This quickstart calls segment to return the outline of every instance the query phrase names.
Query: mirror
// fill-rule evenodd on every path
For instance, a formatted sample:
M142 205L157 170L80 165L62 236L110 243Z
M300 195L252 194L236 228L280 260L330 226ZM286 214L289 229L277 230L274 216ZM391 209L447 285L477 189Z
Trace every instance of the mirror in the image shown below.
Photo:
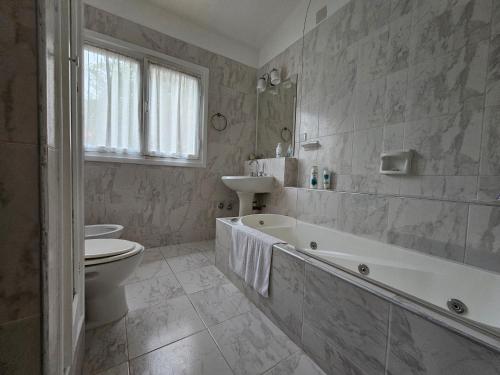
M276 148L278 143L282 143L282 155L285 156L290 145L294 148L295 121L297 84L297 75L294 75L275 86L268 85L265 91L258 93L257 106L257 125L256 154L258 158L272 158L276 157Z

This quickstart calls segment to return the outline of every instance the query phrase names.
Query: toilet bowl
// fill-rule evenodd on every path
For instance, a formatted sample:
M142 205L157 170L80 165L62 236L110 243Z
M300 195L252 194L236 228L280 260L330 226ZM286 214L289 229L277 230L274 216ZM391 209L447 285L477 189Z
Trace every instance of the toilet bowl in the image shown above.
M127 313L128 309L123 282L129 277L140 263L143 257L144 247L137 243L119 239L91 239L85 241L85 295L87 328L93 328L119 319Z
M85 239L111 238L117 239L120 238L124 228L122 225L114 224L100 224L96 225L85 225Z

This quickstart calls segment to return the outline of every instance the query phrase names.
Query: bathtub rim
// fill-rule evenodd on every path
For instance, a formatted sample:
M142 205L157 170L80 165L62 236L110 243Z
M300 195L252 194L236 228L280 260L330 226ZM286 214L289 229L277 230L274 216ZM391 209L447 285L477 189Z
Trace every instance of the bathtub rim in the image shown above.
M391 303L428 320L440 326L450 330L460 335L477 342L495 351L500 351L500 331L497 332L487 328L473 321L453 314L435 305L422 300L377 282L373 279L365 277L355 272L316 258L308 253L302 252L294 246L289 244L274 244L273 249L279 250L288 254L312 266L339 278ZM216 218L231 228L236 225L243 225L237 216L228 218Z

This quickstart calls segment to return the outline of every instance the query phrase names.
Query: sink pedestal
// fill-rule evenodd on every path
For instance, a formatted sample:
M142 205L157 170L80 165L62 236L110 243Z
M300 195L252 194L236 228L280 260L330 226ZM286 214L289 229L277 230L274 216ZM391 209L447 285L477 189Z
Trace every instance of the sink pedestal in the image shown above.
M239 217L249 215L253 213L253 205L254 195L256 195L252 192L237 192L237 193L239 200Z

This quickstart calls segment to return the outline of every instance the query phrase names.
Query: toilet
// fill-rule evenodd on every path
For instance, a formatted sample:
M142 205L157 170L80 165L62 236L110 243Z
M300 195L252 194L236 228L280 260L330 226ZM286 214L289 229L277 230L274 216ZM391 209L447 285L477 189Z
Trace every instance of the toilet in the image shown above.
M87 328L93 328L119 319L127 313L128 309L123 282L129 277L140 263L143 257L144 247L135 242L119 239L86 239L85 244L85 295Z

